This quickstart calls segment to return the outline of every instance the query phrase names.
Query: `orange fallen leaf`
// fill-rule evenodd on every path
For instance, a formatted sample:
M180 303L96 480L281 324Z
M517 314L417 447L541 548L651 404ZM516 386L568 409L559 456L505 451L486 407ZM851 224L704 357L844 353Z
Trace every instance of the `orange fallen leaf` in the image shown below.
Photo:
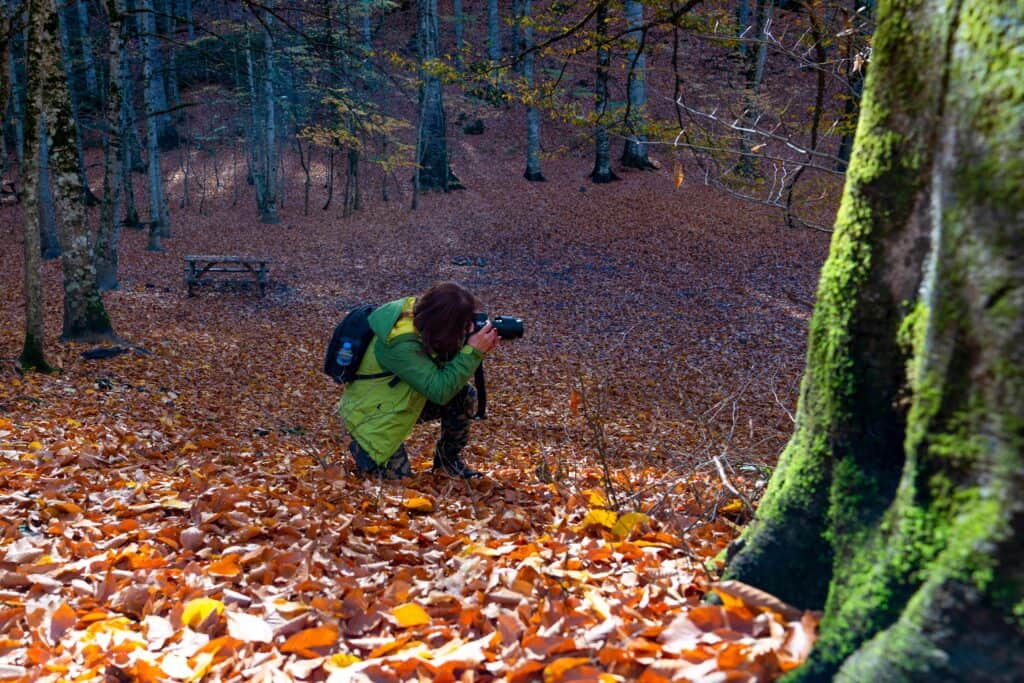
M238 564L238 554L230 554L214 562L208 566L206 571L208 575L230 578L236 577L241 573L241 569Z
M303 630L290 637L281 645L280 650L286 653L294 653L309 657L318 656L312 650L316 648L330 647L337 642L339 634L338 629L333 626L322 626Z
M77 613L66 602L62 602L59 607L55 610L51 616L50 629L49 633L51 641L56 644L71 627L74 626L77 620Z

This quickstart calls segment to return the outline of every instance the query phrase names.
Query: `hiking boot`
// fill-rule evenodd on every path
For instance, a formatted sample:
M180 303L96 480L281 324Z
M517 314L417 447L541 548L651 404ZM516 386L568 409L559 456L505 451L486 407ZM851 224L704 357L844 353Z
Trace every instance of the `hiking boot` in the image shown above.
M435 451L433 465L433 473L442 473L452 477L467 479L482 477L482 473L471 468L462 459L457 451L443 447L439 444Z
M349 447L355 461L357 473L363 476L378 477L388 480L398 480L412 475L412 469L404 445L398 449L384 465L378 465L360 445L353 439Z

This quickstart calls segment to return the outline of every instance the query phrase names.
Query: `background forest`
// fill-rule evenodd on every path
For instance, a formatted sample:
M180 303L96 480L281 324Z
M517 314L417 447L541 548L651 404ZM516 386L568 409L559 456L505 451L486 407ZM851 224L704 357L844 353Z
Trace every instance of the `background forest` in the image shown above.
M738 583L718 582L716 557L750 517L790 433L814 292L852 145L874 17L872 4L833 2L383 2L192 2L188 0L9 0L4 3L3 169L0 427L0 680L114 680L701 680L719 671L734 680L773 680L808 656L818 617ZM405 487L360 480L346 471L346 440L333 410L340 389L319 371L329 332L349 307L411 294L447 278L468 286L496 313L522 316L528 333L487 360L489 419L475 424L468 460L489 477L458 484L426 472L433 433L424 427L410 441L415 476ZM191 254L255 255L271 261L266 295L245 281L221 280L188 296L182 257ZM724 604L701 603L713 589Z

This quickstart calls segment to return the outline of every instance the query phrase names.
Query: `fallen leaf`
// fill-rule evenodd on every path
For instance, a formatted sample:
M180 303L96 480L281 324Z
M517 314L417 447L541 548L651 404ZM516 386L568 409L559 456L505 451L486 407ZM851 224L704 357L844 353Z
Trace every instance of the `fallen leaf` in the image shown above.
M415 603L406 603L394 608L391 612L397 621L399 626L406 628L430 624L430 617L422 607Z

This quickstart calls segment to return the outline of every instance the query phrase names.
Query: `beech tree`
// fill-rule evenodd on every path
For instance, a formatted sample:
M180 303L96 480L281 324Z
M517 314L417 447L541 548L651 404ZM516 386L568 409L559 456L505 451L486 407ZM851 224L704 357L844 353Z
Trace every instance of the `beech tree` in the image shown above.
M38 97L44 114L50 147L51 166L62 249L61 259L64 289L64 309L62 339L69 340L110 339L113 333L96 281L86 208L84 204L76 144L75 125L66 75L61 62L61 53L56 37L58 33L57 17L52 0L29 0L30 36L28 43L29 71L39 71L32 81L40 90L38 94L29 91L28 98Z
M857 134L830 253L820 280L794 434L781 458L753 522L727 557L727 575L764 589L797 606L824 609L820 635L808 662L788 676L790 681L955 680L1014 681L1024 669L1024 497L1024 270L1024 87L1024 6L1017 0L892 0L882 3Z
M450 168L446 121L443 105L441 80L436 71L439 54L437 18L437 0L419 0L417 4L418 20L418 48L420 65L419 120L417 136L417 160L419 167L416 173L416 191L438 189L446 191L463 187Z
M124 149L121 143L121 124L124 117L120 86L122 71L121 58L123 51L123 19L124 11L123 0L106 0L105 10L108 18L109 35L107 55L108 76L104 134L104 157L103 196L100 209L100 221L94 248L98 285L103 291L118 288L118 250L120 230L117 214L121 181L120 175L123 170Z

